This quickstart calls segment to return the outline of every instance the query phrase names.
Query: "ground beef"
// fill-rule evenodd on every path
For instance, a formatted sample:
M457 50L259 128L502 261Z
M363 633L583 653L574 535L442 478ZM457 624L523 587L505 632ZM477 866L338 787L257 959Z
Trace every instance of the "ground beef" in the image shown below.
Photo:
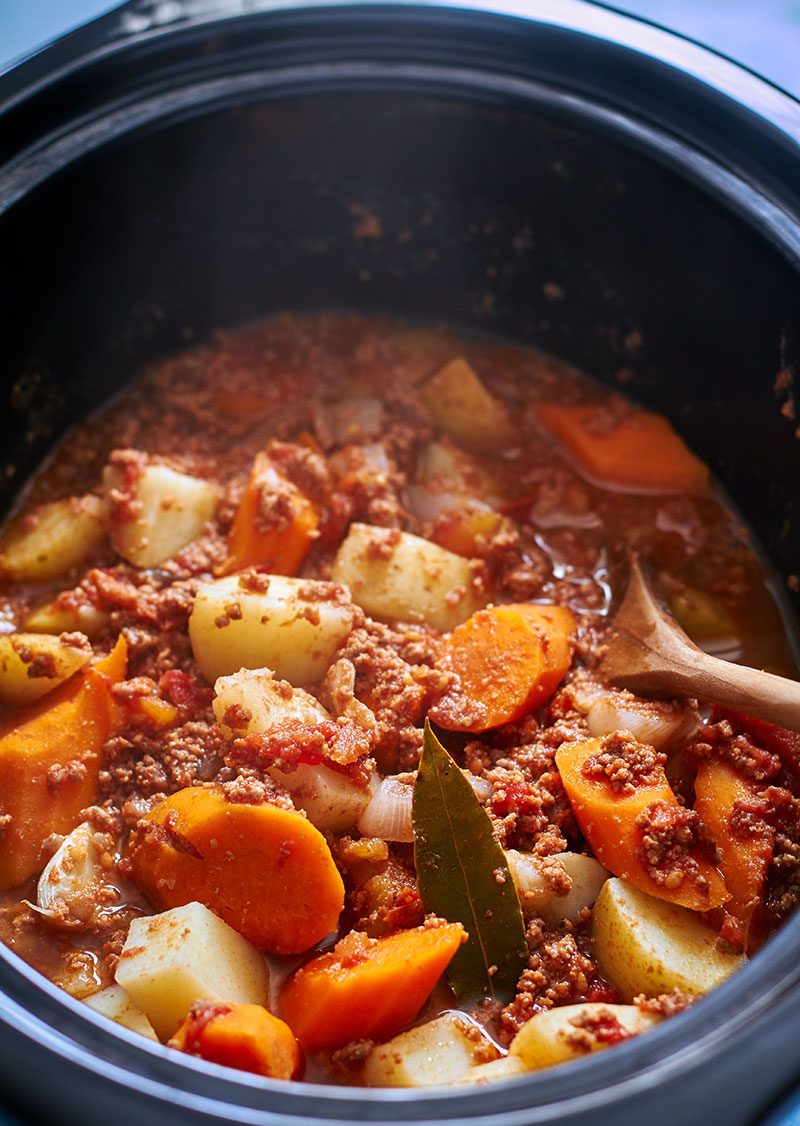
M379 937L397 928L419 926L426 916L420 899L415 872L395 857L390 857L374 874L370 874L369 867L361 871L362 882L355 882L348 890L346 905L347 914L356 930L365 932L372 937Z
M493 792L486 806L503 847L511 847L543 857L563 851L571 844L580 844L581 836L555 763L555 752L565 739L574 735L574 728L556 724L552 727L540 727L535 717L529 717L525 721L469 741L463 750L463 761L466 768L491 784Z
M755 782L764 782L777 776L781 769L781 761L779 756L763 748L747 732L737 731L733 723L726 718L716 723L706 725L703 729L701 735L690 747L692 755L700 759L711 756L725 759L746 777Z
M583 765L582 772L586 777L594 779L606 779L614 792L620 794L631 794L640 786L656 785L663 777L663 768L666 761L666 755L639 741L627 731L621 731L599 737L600 750L588 758Z
M121 809L123 817L128 824L134 824L150 806L172 793L189 785L215 777L222 765L227 744L213 718L213 713L204 718L192 720L163 732L130 729L109 739L104 750L104 767L100 774L101 797Z
M338 656L351 662L355 670L355 697L369 707L375 716L376 728L373 751L382 773L392 773L417 768L422 743L422 722L430 707L446 688L449 681L448 675L436 667L440 649L436 637L421 627L383 625L362 617L339 651Z
M567 1044L574 1050L586 1053L621 1042L630 1038L632 1034L621 1024L613 1010L604 1008L597 1011L582 1011L568 1018L569 1031L563 1030L562 1035Z
M664 1018L675 1015L685 1010L698 1000L697 996L684 993L679 990L666 994L660 994L654 997L647 997L642 994L635 997L633 1002L640 1011Z
M778 787L768 787L760 795L767 804L766 820L776 828L772 859L768 873L765 900L765 912L769 927L775 927L800 905L800 801L788 790Z
M670 890L680 887L685 881L690 882L704 895L708 890L708 881L701 873L699 864L692 854L695 849L702 849L713 857L713 846L709 840L698 815L692 810L663 801L653 801L636 817L636 825L642 830L642 841L638 855L652 880Z
M542 926L541 921L533 920L529 923L526 936L529 949L528 963L519 980L515 999L500 1013L500 1026L503 1040L508 1043L524 1023L539 1011L562 1005L572 1004L585 999L598 972L596 964L587 952L584 940L570 931L549 931Z
M221 788L227 801L237 804L254 805L268 804L288 810L294 810L294 805L286 790L268 775L253 769L242 768L232 778L221 782Z

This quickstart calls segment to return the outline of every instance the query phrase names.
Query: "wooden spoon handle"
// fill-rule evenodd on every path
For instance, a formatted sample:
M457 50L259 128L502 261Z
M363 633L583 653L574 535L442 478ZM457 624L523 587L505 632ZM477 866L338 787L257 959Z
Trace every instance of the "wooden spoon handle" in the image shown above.
M627 676L617 678L618 683L624 679L628 688L645 692L652 691L658 695L691 696L800 732L800 683L774 674L728 662L696 650L689 650L678 657L673 651L657 668L650 652L650 668L641 668Z

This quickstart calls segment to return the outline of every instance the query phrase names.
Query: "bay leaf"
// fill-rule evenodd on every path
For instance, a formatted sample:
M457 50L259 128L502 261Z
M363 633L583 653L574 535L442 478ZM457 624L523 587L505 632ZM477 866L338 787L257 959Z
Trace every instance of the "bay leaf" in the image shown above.
M426 722L422 755L413 796L414 849L420 895L425 910L452 922L462 922L469 936L450 963L447 976L460 1003L473 1003L487 997L505 1003L514 998L516 984L527 960L524 923L516 889L490 819L465 776Z

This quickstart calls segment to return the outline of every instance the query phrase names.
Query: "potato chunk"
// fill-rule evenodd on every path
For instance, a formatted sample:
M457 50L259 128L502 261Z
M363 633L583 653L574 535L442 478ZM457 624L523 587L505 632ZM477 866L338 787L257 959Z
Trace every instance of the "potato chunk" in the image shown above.
M40 505L31 512L15 519L8 525L0 539L0 573L18 582L36 582L56 579L85 563L107 535L106 503L92 494L81 497L73 497Z
M744 961L741 956L721 953L715 946L716 933L701 923L695 912L647 895L621 879L613 878L605 882L594 907L592 921L595 954L603 972L629 1001L639 993L652 996L677 989L693 995L705 994L726 979Z
M332 584L284 576L257 575L254 582L246 574L229 576L203 586L198 592L189 623L189 632L194 654L203 673L210 682L243 669L272 669L276 677L297 686L316 682L325 674L338 647L352 629L353 607L342 588Z
M581 910L592 905L608 875L607 870L592 857L570 852L562 853L549 858L548 863L556 878L563 874L564 893L560 893L557 879L549 880L546 876L540 858L513 850L506 850L505 856L525 914L540 916L549 926L556 926L565 919L574 922Z
M92 656L92 651L87 642L85 646L64 643L57 638L48 635L17 633L0 637L0 701L12 707L21 706L37 701L86 665Z
M218 678L215 684L215 698L212 705L216 719L224 733L230 738L269 733L288 723L312 725L331 718L327 712L310 693L275 678L269 668L244 669L232 675Z
M304 811L312 824L321 831L343 832L355 826L368 804L370 793L370 788L359 786L346 775L320 764L298 764L291 772L271 768L269 774L288 790L295 806Z
M118 1024L156 1042L158 1038L150 1021L143 1011L132 1000L125 990L116 984L86 998L85 1003L95 1011Z
M457 440L479 449L495 449L514 444L516 434L505 406L488 391L471 365L462 357L455 357L438 370L421 388L421 397L435 421L444 432Z
M468 560L418 536L394 530L356 523L352 525L347 537L339 548L334 565L333 578L349 587L354 601L373 617L387 621L424 622L443 631L452 630L487 603L487 595Z
M129 562L141 568L155 567L173 556L198 537L204 526L214 515L219 498L217 488L209 482L175 471L164 465L145 464L131 467L130 472L115 465L108 466L104 473L104 484L112 503L112 543L116 551Z
M58 635L64 632L80 632L92 640L109 625L110 615L87 603L73 606L60 597L32 611L24 623L25 630L33 633Z
M374 1048L365 1062L364 1077L367 1084L374 1087L419 1087L451 1083L465 1075L485 1051L493 1049L491 1043L484 1037L468 1035L469 1025L450 1012L415 1027ZM472 1030L477 1033L477 1025Z
M214 713L224 733L231 738L255 734L267 734L287 724L317 725L323 721L330 721L330 716L311 694L274 678L269 669L241 670L232 676L219 678L215 685ZM288 790L296 807L305 811L310 821L320 830L342 831L355 825L369 802L370 792L367 787L358 785L349 777L322 764L300 763L293 770L269 769L270 775ZM235 720L239 726L230 726L230 720Z
M469 1085L482 1086L489 1083L496 1083L501 1081L519 1077L529 1070L518 1056L508 1055L486 1063L478 1064L470 1068L465 1074L455 1081L455 1085Z
M600 1050L645 1031L654 1025L658 1018L633 1006L595 1003L561 1006L535 1014L518 1032L510 1046L510 1055L518 1057L529 1070L540 1069L583 1057L588 1052Z
M159 1037L164 1041L173 1034L195 1000L204 999L233 1003L267 1004L269 981L267 965L263 955L249 942L200 903L193 902L156 915L133 920L116 970L116 980L148 1017Z

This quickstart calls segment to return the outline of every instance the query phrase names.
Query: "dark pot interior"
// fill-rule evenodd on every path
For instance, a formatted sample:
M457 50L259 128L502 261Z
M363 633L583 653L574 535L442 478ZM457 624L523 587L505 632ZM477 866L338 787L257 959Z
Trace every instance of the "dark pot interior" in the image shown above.
M729 107L726 129L752 158L750 183L701 139L709 104L641 53L617 57L582 36L495 16L386 8L264 15L220 25L210 22L106 49L109 25L79 46L105 48L33 92L12 75L22 99L6 113L6 165L0 168L0 252L5 355L0 393L0 510L68 426L105 402L143 363L211 332L276 310L336 307L389 311L509 335L565 357L606 383L624 377L628 394L666 414L715 471L760 538L790 616L786 580L800 562L800 439L775 377L797 360L800 331L800 245L786 145L750 113ZM799 1034L796 918L753 964L696 1010L605 1058L470 1096L274 1090L177 1063L100 1028L1 954L0 1068L7 1088L29 1109L58 1106L60 1121L133 1120L210 1121L422 1120L476 1116L481 1122L595 1121L599 1106L614 1107L614 1122L671 1121L679 1105L685 1122L747 1123L790 1080L794 1066L775 1047ZM673 83L672 126L620 110L618 88L658 104L658 82ZM364 211L380 219L380 237L358 237ZM692 98L697 98L697 144L690 143ZM58 1091L40 1081L44 1060ZM596 93L584 97L590 72Z

